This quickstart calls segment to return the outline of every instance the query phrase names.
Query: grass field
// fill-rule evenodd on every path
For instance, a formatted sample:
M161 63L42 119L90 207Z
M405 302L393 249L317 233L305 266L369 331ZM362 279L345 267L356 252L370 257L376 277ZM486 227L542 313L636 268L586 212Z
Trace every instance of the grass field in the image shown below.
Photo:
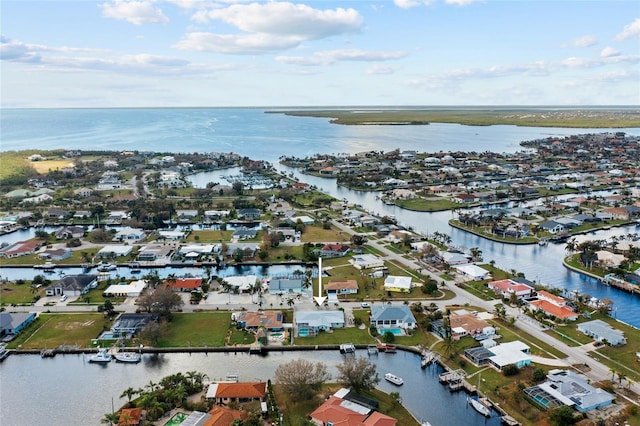
M196 312L194 313L179 313L173 314L173 319L169 324L167 334L160 339L157 345L159 347L185 347L194 346L203 347L207 346L216 347L220 347L225 346L225 341L227 333L231 325L231 316L229 312Z
M427 199L421 198L417 198L405 200L397 200L393 202L400 207L411 210L429 212L450 210L460 206L460 204L447 199L437 197L439 198L433 198Z
M36 170L39 174L46 174L51 171L60 170L66 167L73 167L75 164L67 159L62 160L51 160L37 161L29 162L31 167Z
M30 326L13 341L9 345L10 348L33 349L41 349L45 348L52 349L56 348L62 345L78 345L81 347L91 347L91 341L96 338L105 329L109 328L111 322L105 318L103 314L96 313L70 314L51 314L43 313L35 323Z
M622 128L640 126L640 115L635 112L629 112L602 110L590 110L588 115L583 114L576 110L556 111L506 110L501 111L463 110L416 110L372 111L371 112L338 110L296 111L281 111L288 115L309 117L330 118L332 123L351 125L376 124L416 124L439 123L452 123L477 126L498 125L511 125L531 127Z
M34 294L32 291L31 285L27 283L18 285L13 282L3 282L0 286L0 305L4 306L7 305L17 305L30 304L34 298ZM36 294L42 294L43 288L41 287Z
M346 242L350 241L350 237L347 233L337 230L333 228L329 229L324 229L320 226L306 226L301 238L303 242Z
M190 242L211 243L223 241L224 242L230 242L234 231L208 230L204 230L200 231L192 231L185 241Z

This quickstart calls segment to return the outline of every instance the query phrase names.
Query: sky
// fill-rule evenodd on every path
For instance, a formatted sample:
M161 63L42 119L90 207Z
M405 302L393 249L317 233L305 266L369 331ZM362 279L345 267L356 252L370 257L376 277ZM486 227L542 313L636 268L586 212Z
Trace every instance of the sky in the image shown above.
M1 0L0 5L0 107L5 108L101 107L307 106L534 105L640 105L640 1L631 0L590 1L586 0L398 0L304 1L300 2L241 0L40 0Z

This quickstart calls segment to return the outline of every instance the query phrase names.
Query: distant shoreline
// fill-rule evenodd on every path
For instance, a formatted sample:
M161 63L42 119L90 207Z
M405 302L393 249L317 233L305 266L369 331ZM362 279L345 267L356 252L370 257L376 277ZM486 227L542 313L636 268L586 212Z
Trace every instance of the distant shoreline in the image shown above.
M473 126L512 125L524 127L604 128L614 129L640 127L640 109L594 108L558 108L542 109L521 107L503 108L488 107L484 109L477 108L461 109L456 108L446 109L389 109L367 108L339 109L325 109L271 110L266 113L279 113L291 116L302 117L329 118L332 124L353 125L425 125L431 123L446 123Z

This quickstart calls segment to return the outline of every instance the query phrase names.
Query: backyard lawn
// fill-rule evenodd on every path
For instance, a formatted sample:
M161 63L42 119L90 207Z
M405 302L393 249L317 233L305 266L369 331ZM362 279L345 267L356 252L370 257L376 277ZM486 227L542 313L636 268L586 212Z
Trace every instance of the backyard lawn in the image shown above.
M342 231L339 231L334 228L329 229L325 229L321 226L306 226L301 236L302 242L350 242L350 235Z
M221 347L225 346L225 339L228 331L231 325L231 314L228 312L196 312L192 313L176 313L172 315L172 320L169 324L167 333L158 342L157 347L188 347L192 346L201 347Z
M187 238L186 241L192 243L194 242L207 243L230 242L234 231L208 230L202 230L200 231L192 231Z
M37 321L9 344L9 348L16 348L19 346L23 349L41 349L45 348L52 349L56 348L62 345L78 345L81 347L91 347L91 341L99 336L101 332L110 327L110 321L105 318L103 314L94 313L72 314L52 314L42 313Z

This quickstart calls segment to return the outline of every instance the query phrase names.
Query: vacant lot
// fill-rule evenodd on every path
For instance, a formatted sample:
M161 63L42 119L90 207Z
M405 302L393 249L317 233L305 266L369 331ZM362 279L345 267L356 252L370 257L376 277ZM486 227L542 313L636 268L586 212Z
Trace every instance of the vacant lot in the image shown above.
M101 314L96 313L84 314L50 314L42 313L36 323L22 334L10 344L10 347L15 348L19 346L23 349L40 349L47 348L51 349L56 348L62 345L78 345L81 347L91 347L91 340L95 338L105 329L109 328L110 322Z
M198 312L194 313L181 313L173 314L172 320L169 324L167 334L160 339L157 345L159 347L185 347L196 346L200 347L213 346L220 347L225 345L225 339L228 331L231 325L231 314L228 312Z
M31 167L35 169L38 173L42 174L46 174L51 171L60 170L66 167L72 167L74 166L73 162L72 162L67 159L63 160L50 160L38 161L30 162Z

